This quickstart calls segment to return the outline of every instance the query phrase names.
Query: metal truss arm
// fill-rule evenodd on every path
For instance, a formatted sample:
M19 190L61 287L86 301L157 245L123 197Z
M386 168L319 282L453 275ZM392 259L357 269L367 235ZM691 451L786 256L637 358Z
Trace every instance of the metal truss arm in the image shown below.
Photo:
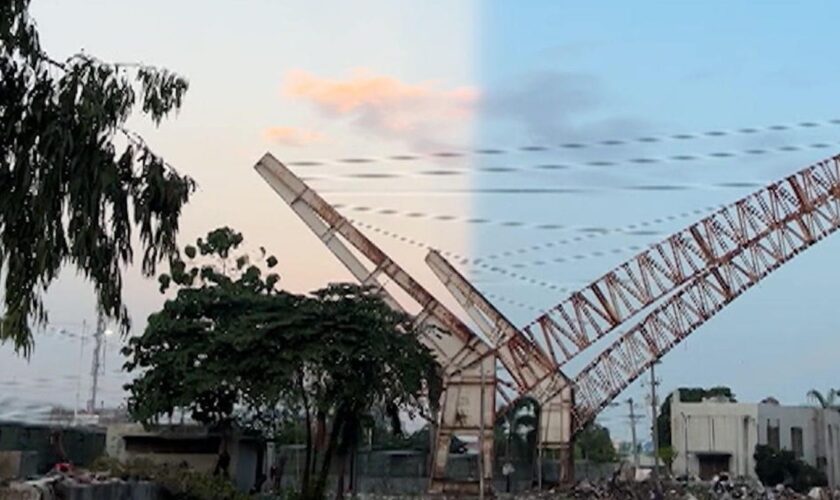
M381 275L387 276L421 306L422 310L418 317L418 322L429 324L441 332L454 335L460 342L461 347L455 352L441 344L435 337L435 332L430 332L425 336L442 360L445 369L456 369L466 358L472 362L478 355L473 351L484 342L397 264L321 197L279 161L267 152L255 166L256 170L348 269L361 284L379 286L383 297L391 306L400 311L405 310L391 294L387 292L379 281ZM366 265L348 248L347 243L353 247L371 263L372 268Z
M815 166L803 170L786 180L769 186L718 211L649 248L606 274L539 317L523 329L525 333L551 353L560 366L589 346L638 313L654 304L694 278L724 263L728 255L735 251L763 241L768 234L775 233L773 211L800 201L804 209L814 202L809 199L815 189L823 189L820 183L832 182L831 178L816 175L825 167ZM793 221L802 238L809 238L811 229L805 221Z
M432 250L427 254L426 262L451 293L456 300L469 315L482 332L490 341L498 357L505 366L513 367L511 375L520 391L531 389L550 377L560 377L559 385L568 385L568 380L558 369L553 360L519 330L437 251Z
M715 257L719 264L700 273L688 284L658 306L640 322L627 331L581 371L575 379L576 403L574 422L577 430L581 429L616 396L651 365L723 308L765 277L800 253L840 228L840 155L807 168L748 197L702 221L701 247Z

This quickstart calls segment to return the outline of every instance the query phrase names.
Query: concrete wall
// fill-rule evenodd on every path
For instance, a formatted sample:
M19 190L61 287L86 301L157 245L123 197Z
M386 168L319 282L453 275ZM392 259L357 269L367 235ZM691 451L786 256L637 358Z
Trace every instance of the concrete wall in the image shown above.
M681 475L687 472L692 475L700 475L699 457L703 454L730 454L730 473L736 476L754 475L754 464L753 455L757 438L756 424L758 417L758 406L753 404L712 402L694 403L683 403L678 400L678 392L672 396L671 419L672 446L677 453L672 467L674 474Z
M38 459L37 452L31 451L0 451L0 481L9 480L27 479L37 474Z
M800 428L803 432L803 459L811 465L819 466L819 458L823 458L825 471L830 485L834 486L840 484L840 450L837 440L840 429L840 412L832 409L828 410L810 407L794 407L766 404L759 404L759 444L767 444L767 426L775 426L779 428L780 448L793 451L792 436L792 427Z
M152 463L178 465L184 462L194 470L205 473L211 473L216 463L216 453L170 453L140 452L132 451L127 448L127 438L150 436L157 436L157 432L145 430L140 424L119 424L108 426L106 440L106 450L108 455L123 462L141 459L151 461ZM171 433L169 435L187 436L199 439L208 436L203 427Z
M756 446L768 444L768 427L778 427L780 449L794 451L792 429L797 428L802 430L802 454L801 459L814 466L820 466L821 456L830 486L840 485L840 447L838 441L840 430L840 412L800 406L784 406L773 404L753 404L706 401L699 403L684 403L679 401L677 391L672 395L671 420L672 445L677 454L673 466L674 474L700 475L700 457L704 454L725 454L730 456L729 471L731 475L755 477L755 463L753 456Z
M14 422L0 422L0 451L35 451L38 455L37 473L44 473L51 469L58 459L56 448L51 442L51 435L55 432L60 432L63 447L68 459L77 465L87 466L104 452L105 446L105 431L97 428L65 428L26 424Z
M192 469L209 474L213 472L217 459L219 437L209 434L203 426L164 426L153 429L144 429L140 424L113 424L107 428L106 447L108 455L123 462L141 459L148 460L154 463L176 465L185 463ZM249 491L254 484L256 475L260 443L234 434L228 446L231 461L228 469L239 491ZM168 446L164 449L155 449L153 445L142 451L130 450L129 441L144 438L162 438L180 442L191 441L213 442L207 449L200 452L181 450Z

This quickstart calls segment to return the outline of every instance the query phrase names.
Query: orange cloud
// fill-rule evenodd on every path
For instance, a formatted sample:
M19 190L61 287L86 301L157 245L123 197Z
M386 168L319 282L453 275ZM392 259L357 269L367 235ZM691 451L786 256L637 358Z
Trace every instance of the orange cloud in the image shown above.
M407 83L389 76L375 74L367 70L360 69L354 71L348 78L338 80L319 77L302 70L293 70L287 73L282 89L286 96L304 100L312 104L324 114L335 117L349 117L358 125L378 134L391 137L397 136L419 140L430 140L455 123L470 117L479 93L472 87L443 88L435 82Z
M277 126L268 128L264 132L264 137L268 140L284 145L298 147L324 141L324 136L318 132L291 127Z

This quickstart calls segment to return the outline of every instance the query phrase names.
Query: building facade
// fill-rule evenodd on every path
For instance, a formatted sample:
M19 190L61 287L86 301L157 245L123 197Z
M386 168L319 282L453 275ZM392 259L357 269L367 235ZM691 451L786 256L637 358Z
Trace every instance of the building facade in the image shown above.
M777 449L790 450L798 458L824 471L832 488L840 483L840 413L836 410L802 406L783 406L771 400L756 404L738 403L714 399L696 403L680 402L678 390L672 394L671 413L671 440L676 456L672 466L673 473L677 475L685 474L706 479L724 471L735 477L743 476L756 477L754 455L756 445L768 445Z
M220 434L209 432L204 426L192 425L158 426L152 429L146 429L138 423L108 425L105 443L108 456L126 462L138 459L145 459L155 463L175 466L184 465L201 472L212 473L216 464L221 443ZM240 491L249 491L256 483L260 474L264 474L265 447L263 443L252 437L235 432L228 443L228 450L230 457L229 473Z

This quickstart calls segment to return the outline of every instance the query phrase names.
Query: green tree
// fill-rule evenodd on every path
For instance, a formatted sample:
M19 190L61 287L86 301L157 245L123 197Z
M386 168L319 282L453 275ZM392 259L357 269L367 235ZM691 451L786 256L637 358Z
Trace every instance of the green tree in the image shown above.
M608 429L596 423L591 423L578 434L575 439L575 457L579 459L587 460L598 463L614 462L618 459Z
M317 319L312 325L317 352L305 361L300 373L302 410L309 420L314 413L321 429L330 429L320 459L320 470L310 483L303 485L304 497L321 498L325 490L327 477L333 457L338 456L340 466L338 492L342 491L344 471L349 455L358 446L362 420L375 408L383 408L390 419L392 431L400 433L398 412L408 412L410 416L427 412L427 401L437 401L441 385L437 365L430 351L418 341L420 333L411 317L390 308L374 290L351 285L333 285L313 293L316 304ZM309 462L314 471L318 453L314 449Z
M692 388L678 388L681 402L700 402L707 398L720 397L732 402L736 402L735 395L729 387L720 386L707 389L698 387ZM672 443L671 428L671 411L672 393L668 395L660 406L660 409L657 417L658 437L660 447L670 447Z
M351 285L332 285L307 296L290 294L276 288L280 277L261 271L276 265L277 259L263 255L254 264L248 254L234 254L242 243L242 234L222 227L183 251L189 261L174 260L169 273L160 276L161 290L177 286L177 296L165 303L163 310L151 316L143 336L131 339L125 353L130 358L125 368L142 372L129 386L129 412L147 424L182 407L197 420L229 432L235 423L253 426L269 436L293 435L302 420L306 446L301 492L304 498L323 498L329 472L336 460L340 470L339 493L343 490L343 471L361 439L362 429L375 409L383 409L394 431L400 434L399 413L407 412L412 415L428 411L427 401L437 401L440 388L439 369L429 350L421 344L413 318L389 308L374 290ZM224 438L219 461L224 453Z
M665 446L658 449L658 454L659 458L663 461L666 466L669 473L673 473L672 467L673 463L676 458L678 454L674 448L670 446Z
M807 394L808 399L824 409L840 409L840 391L833 389L829 389L824 395L816 389L811 389Z
M30 0L5 0L0 3L0 267L4 272L4 308L0 328L0 342L12 341L16 351L28 357L34 345L30 323L47 321L47 314L41 298L65 264L74 266L80 274L93 283L101 310L119 320L125 332L130 325L127 311L121 300L121 269L134 260L133 237L141 243L143 273L153 276L157 262L175 254L180 212L194 189L193 180L176 172L149 148L141 137L125 127L126 120L137 112L157 125L180 106L188 86L184 79L166 70L148 66L108 63L81 52L61 62L50 58L40 45L37 27L29 15Z
M798 492L803 493L815 486L824 486L828 483L825 473L795 457L792 451L786 450L778 450L766 445L757 445L754 455L756 474L763 484L767 486L774 486L778 484L786 484Z
M174 259L169 272L159 277L162 293L172 286L178 287L176 296L165 303L162 310L150 316L144 334L131 338L123 352L128 358L125 368L129 371L141 371L140 375L125 387L129 391L128 408L132 416L143 423L151 424L181 408L196 420L217 429L222 433L218 469L224 473L229 434L236 418L236 409L243 407L265 411L264 401L278 401L278 392L289 387L294 375L282 346L263 329L298 328L306 316L301 306L305 299L276 289L279 276L273 273L264 275L259 266L251 263L247 254L231 255L242 244L243 236L227 227L212 231L184 250L187 260ZM276 264L276 258L262 256L264 267L271 268ZM270 387L271 382L280 382L277 387Z
M532 464L535 458L538 432L539 404L531 398L520 398L513 402L497 419L495 433L497 437L496 441L497 455L505 457L510 460Z

